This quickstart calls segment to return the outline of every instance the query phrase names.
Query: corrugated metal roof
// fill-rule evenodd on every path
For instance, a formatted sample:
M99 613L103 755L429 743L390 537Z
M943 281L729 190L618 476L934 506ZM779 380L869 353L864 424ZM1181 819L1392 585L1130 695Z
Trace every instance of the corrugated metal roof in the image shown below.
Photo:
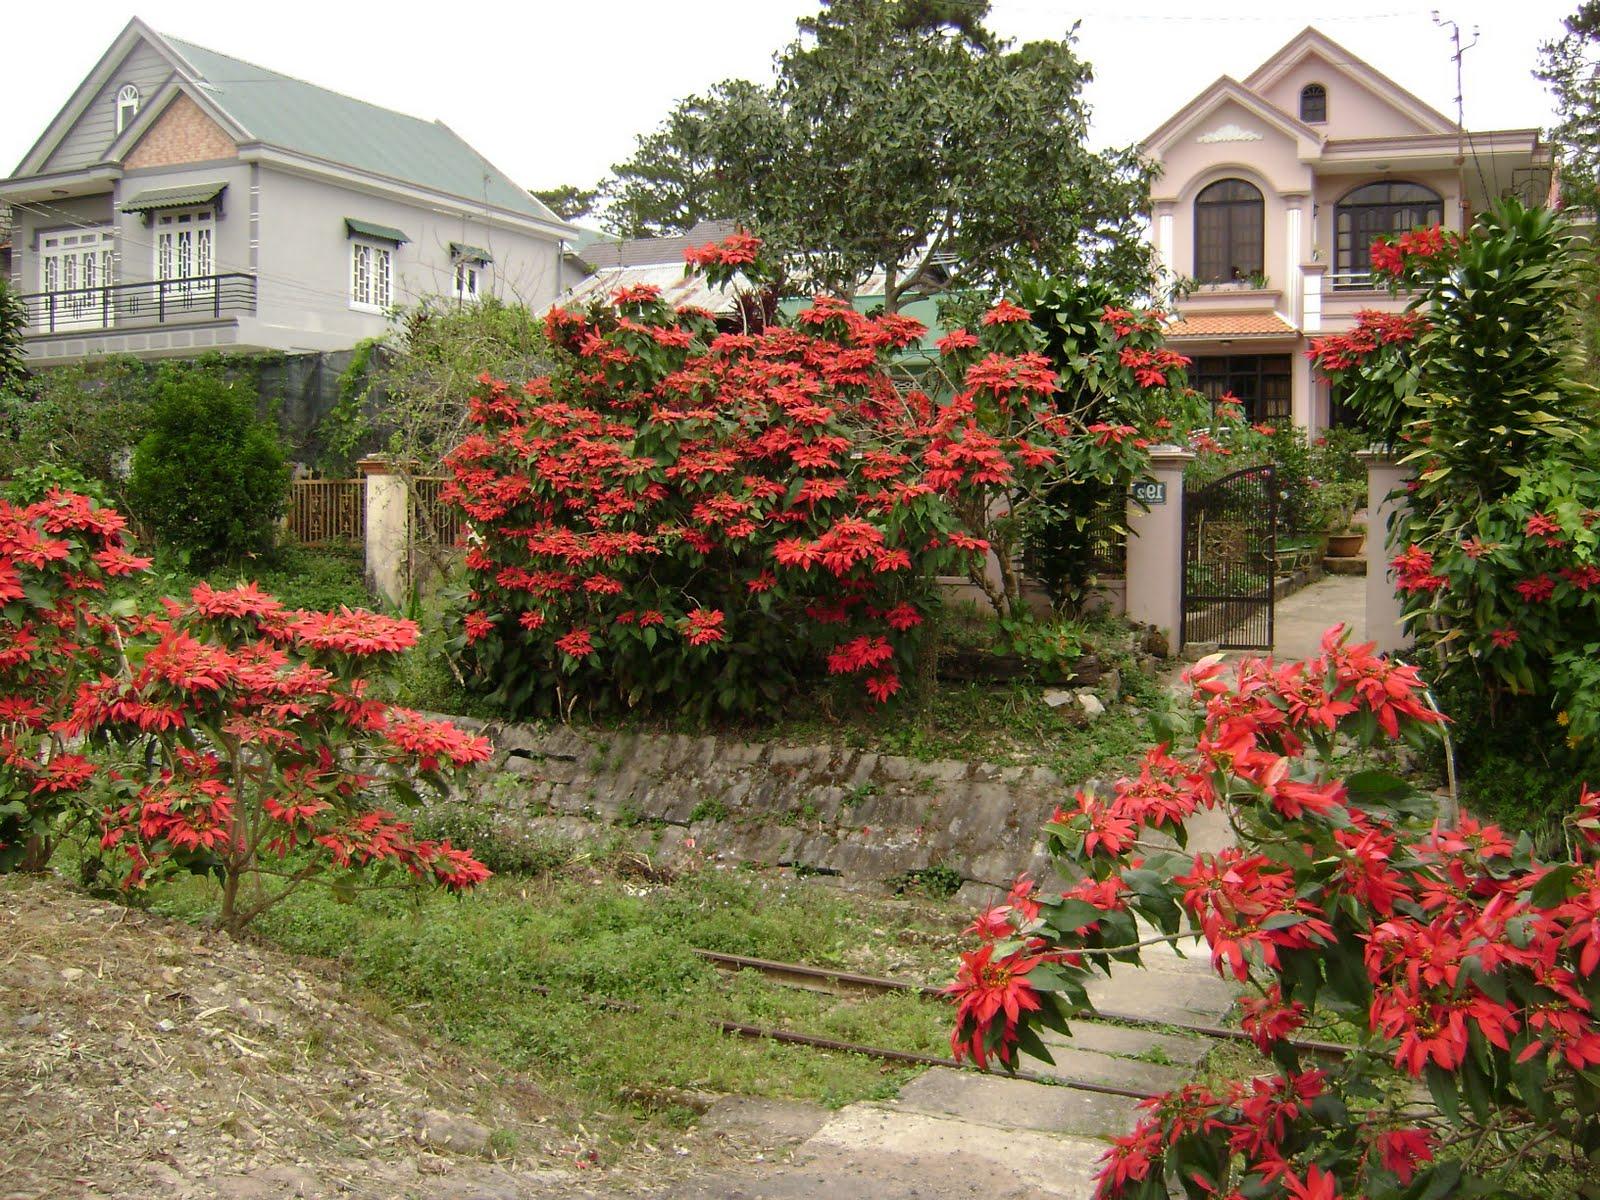
M221 182L212 182L145 190L121 204L121 211L130 213L207 204L211 203L225 190L226 184Z
M737 231L739 224L730 220L709 220L698 223L683 237L616 239L603 236L580 246L577 254L596 269L640 266L655 264L675 264L682 268L685 250L721 241Z
M356 218L346 217L347 235L356 235L403 244L410 241L409 237L400 229Z
M664 299L673 306L693 305L719 315L733 312L735 308L734 291L745 285L742 277L736 276L734 290L711 287L700 273L684 276L684 265L681 259L675 263L655 263L601 269L570 290L557 302L564 306L578 306L595 299L607 299L620 288L645 284L660 288Z
M1276 312L1241 312L1227 313L1181 315L1165 329L1167 339L1239 337L1284 337L1297 336L1300 331Z
M558 221L548 208L494 167L448 127L370 104L175 38L165 38L199 73L209 99L256 139L278 147L540 219Z

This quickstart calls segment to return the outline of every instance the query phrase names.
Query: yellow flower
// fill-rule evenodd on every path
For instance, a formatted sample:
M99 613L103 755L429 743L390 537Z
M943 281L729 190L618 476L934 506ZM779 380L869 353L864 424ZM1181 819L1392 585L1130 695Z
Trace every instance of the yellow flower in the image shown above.
M1567 711L1563 710L1556 715L1556 720L1559 726L1566 727L1570 722L1570 715Z

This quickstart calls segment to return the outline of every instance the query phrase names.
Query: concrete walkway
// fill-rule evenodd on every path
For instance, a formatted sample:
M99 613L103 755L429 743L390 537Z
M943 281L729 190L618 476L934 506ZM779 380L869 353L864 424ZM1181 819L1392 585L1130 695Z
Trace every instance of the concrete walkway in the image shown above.
M1320 651L1320 639L1327 628L1341 622L1348 624L1356 638L1362 638L1365 625L1365 577L1330 574L1276 604L1273 655L1280 660L1297 660L1315 657Z
M830 1116L795 1148L790 1159L759 1174L738 1172L697 1179L668 1191L671 1200L1057 1200L1089 1200L1106 1139L1131 1130L1137 1116L1135 1100L999 1076L937 1068L916 1077L891 1101L853 1103ZM1203 1037L1085 1020L1072 1022L1071 1037L1045 1033L1055 1065L1023 1059L1022 1066L1038 1073L1159 1093L1185 1083L1213 1044ZM1184 943L1185 957L1168 944L1146 948L1144 968L1121 966L1088 986L1091 1003L1107 1011L1171 1022L1214 1025L1227 1013L1238 990L1212 972L1207 949ZM1225 817L1217 812L1202 814L1192 825L1191 849L1217 849L1229 840Z

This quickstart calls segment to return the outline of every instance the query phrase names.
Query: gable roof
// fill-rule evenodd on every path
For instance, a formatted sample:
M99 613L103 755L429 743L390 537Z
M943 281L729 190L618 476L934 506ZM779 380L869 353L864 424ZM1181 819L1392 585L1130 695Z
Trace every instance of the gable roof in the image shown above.
M627 239L616 239L602 235L593 240L580 242L576 253L595 270L646 265L672 265L681 271L685 262L684 251L724 240L739 229L734 220L701 220L687 234L673 237L646 237Z
M502 173L442 122L423 120L344 95L175 38L163 38L189 64L211 101L259 142L470 200L479 200L538 219L559 221L549 209Z
M1454 133L1458 128L1456 122L1406 89L1343 46L1333 41L1314 27L1308 26L1267 59L1243 81L1245 87L1257 91L1268 88L1307 56L1314 54L1427 128L1440 132Z
M1231 77L1224 74L1175 113L1140 143L1141 151L1150 152L1166 144L1184 128L1228 101L1236 103L1292 138L1320 147L1324 139L1319 131L1271 104L1258 94Z
M141 39L172 63L175 84L240 140L272 147L294 154L497 208L559 227L567 225L441 122L420 119L356 99L156 31L135 17L115 40L19 166L16 176L37 173L113 72ZM120 137L112 149L126 148L128 141ZM162 88L162 97L171 97L171 86Z

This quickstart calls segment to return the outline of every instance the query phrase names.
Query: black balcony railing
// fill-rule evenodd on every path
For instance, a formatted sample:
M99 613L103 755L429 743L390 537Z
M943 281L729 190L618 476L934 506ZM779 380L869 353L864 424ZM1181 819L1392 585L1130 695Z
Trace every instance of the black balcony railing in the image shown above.
M253 275L234 273L218 275L26 294L20 297L26 312L30 335L99 329L132 328L209 319L255 312L257 282Z

